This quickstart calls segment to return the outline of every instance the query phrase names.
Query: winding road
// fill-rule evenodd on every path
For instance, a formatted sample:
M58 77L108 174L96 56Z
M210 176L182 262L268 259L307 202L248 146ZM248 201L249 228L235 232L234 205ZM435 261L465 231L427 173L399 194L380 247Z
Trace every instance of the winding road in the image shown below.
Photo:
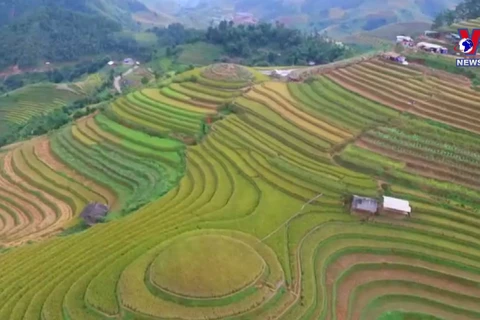
M125 72L120 76L116 76L114 79L114 86L118 93L122 94L122 91L120 82L122 78L123 77L128 75L134 71L134 70L138 68L138 66L134 66Z

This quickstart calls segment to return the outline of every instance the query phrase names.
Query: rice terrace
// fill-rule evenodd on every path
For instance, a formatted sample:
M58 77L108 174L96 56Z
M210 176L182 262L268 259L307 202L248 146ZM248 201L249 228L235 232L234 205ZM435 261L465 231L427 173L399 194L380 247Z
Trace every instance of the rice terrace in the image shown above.
M453 81L415 65L404 66L373 57L363 61L326 70L303 82L275 81L253 69L233 64L216 64L181 73L155 87L143 89L118 98L105 111L94 113L54 132L0 150L0 320L194 319L262 320L273 319L382 320L395 319L480 319L480 93L470 88L464 79ZM353 195L382 201L384 196L407 200L412 208L407 216L395 214L366 215L349 212ZM110 208L106 221L77 232L68 232L81 222L81 213L89 203L103 203Z

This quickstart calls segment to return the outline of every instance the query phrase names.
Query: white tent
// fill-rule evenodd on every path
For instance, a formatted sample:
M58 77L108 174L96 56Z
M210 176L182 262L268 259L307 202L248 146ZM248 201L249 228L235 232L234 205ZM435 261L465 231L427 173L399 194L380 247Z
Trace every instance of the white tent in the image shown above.
M384 196L383 199L383 208L388 210L392 210L404 212L407 214L411 213L411 208L408 201L391 197Z

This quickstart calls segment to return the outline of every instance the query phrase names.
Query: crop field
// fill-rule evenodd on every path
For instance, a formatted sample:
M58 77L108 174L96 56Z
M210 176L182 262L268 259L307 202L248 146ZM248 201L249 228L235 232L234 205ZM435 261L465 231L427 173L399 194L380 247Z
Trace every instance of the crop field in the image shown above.
M371 62L366 62L330 72L327 77L339 84L357 93L398 110L434 120L477 133L480 133L480 112L477 107L480 100L480 93L467 87L462 87L450 82L433 77L419 71L400 65L378 60ZM388 82L390 86L384 86Z
M392 40L388 39L389 40L367 33L361 33L348 36L343 39L344 42L348 44L350 43L355 44L363 45L367 45L372 47L381 49L382 48L388 48L392 47L394 43Z
M222 58L223 50L220 46L203 42L196 42L198 43L181 45L182 50L178 58L178 62L182 64L189 65L207 65L214 62L217 59Z
M444 26L443 29L446 30L454 32L456 32L461 28L470 28L474 29L479 27L480 25L480 18L476 18L474 19L464 20L453 24L449 26Z
M85 117L59 131L9 148L0 154L0 245L0 308L0 319L16 320L185 319L263 320L268 319L387 320L480 319L480 246L479 135L474 131L426 114L410 112L388 100L389 91L354 89L374 80L348 81L339 70L305 83L237 80L244 70L221 81L194 68L163 88L147 89L121 97L104 112ZM416 79L416 70L374 62L345 68L351 74L367 75L381 68L379 75L403 82L413 95L433 95L454 110L462 105L455 98L473 102L477 94L466 89L446 100L449 86L438 78ZM413 210L410 218L396 219L388 216L360 217L349 213L348 199L352 194L378 198L385 194L409 200ZM51 234L78 222L78 214L88 202L103 202L111 208L108 221L69 235L55 237ZM232 113L218 113L227 102ZM195 143L185 143L184 137L193 137ZM226 70L224 66L213 66L210 70Z
M8 124L22 124L32 117L40 115L67 104L82 97L81 93L74 90L65 85L65 87L52 84L37 84L24 87L0 96L0 133L8 129Z
M96 92L96 91L102 84L104 80L101 74L96 73L88 76L85 80L76 82L77 83L70 84L69 87L70 88L83 95L91 95Z

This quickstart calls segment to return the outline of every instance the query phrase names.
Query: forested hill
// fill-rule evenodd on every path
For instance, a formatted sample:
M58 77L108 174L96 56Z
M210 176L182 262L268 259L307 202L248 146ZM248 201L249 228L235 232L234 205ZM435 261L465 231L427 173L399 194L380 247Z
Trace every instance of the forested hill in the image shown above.
M12 0L0 3L0 36L1 40L0 45L0 70L16 65L22 69L35 66L44 61L60 62L76 60L83 57L112 52L134 54L140 49L134 39L116 35L127 25L119 22L121 12L129 13L131 19L131 10L143 10L144 6L136 1L124 0L115 0L115 6L111 6L114 0ZM134 24L133 19L130 24Z
M17 64L21 67L27 67L35 65L39 60L70 61L87 54L100 53L111 44L109 34L121 30L120 25L109 19L99 19L93 16L51 7L40 9L23 17L19 20L0 29L0 54L3 58L0 62L0 69Z
M107 17L120 23L126 25L132 24L131 13L139 11L148 11L144 4L135 0L6 0L0 2L0 26L17 21L25 16L34 12L43 7L54 7L89 14L96 14L103 17Z
M316 64L323 64L354 55L356 51L351 48L335 42L319 34L303 32L297 29L288 28L281 24L260 23L256 25L245 26L241 25L235 25L231 22L223 21L217 26L211 26L206 31L188 28L178 23L172 24L165 28L154 28L150 30L157 35L159 45L166 48L167 56L174 56L183 50L181 46L185 44L206 43L219 47L224 54L222 61L233 61L241 64L253 66L286 65L306 65L312 62Z

